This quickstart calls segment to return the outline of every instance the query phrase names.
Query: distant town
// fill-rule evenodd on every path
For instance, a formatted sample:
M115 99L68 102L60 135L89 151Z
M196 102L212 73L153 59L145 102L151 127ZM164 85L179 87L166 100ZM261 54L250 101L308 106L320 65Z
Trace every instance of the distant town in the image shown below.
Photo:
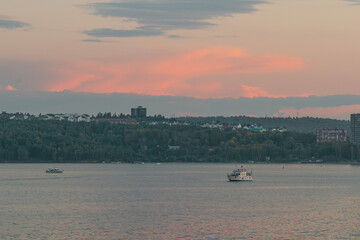
M263 162L298 162L311 163L334 162L355 162L360 160L360 114L351 114L350 121L306 117L300 118L282 118L270 117L260 118L244 116L189 117L169 118L159 115L148 116L146 107L140 106L129 109L129 114L107 112L94 115L71 113L53 113L33 115L26 113L11 113L1 112L0 117L0 162L125 162L172 162L176 161L185 162L230 162L234 161Z
M107 122L121 124L138 124L146 118L149 125L163 124L172 125L189 125L190 123L181 118L183 120L177 122L175 118L167 119L159 114L152 117L147 116L147 108L141 106L137 106L139 107L131 108L131 114L124 114L98 113L96 116L87 114L69 113L64 113L56 114L52 113L33 115L21 113L11 114L10 115L9 119L14 120L27 120L31 119L48 120L53 120L75 122ZM360 142L360 113L355 114L351 114L350 129L350 136L347 135L348 130L346 128L332 127L329 126L321 128L316 128L315 132L316 136L316 142L326 142L330 141L341 142L349 141L354 142ZM267 131L277 131L282 132L287 131L286 127L282 127L266 128L260 125L254 124L231 124L215 122L207 122L203 123L192 123L195 125L208 128L219 128L217 129L231 128L234 130L239 129L243 129L262 132Z
M146 123L150 125L164 124L169 125L188 125L192 124L206 128L215 128L219 129L230 128L234 130L243 129L260 132L271 131L277 131L282 132L287 131L286 127L280 127L266 128L260 125L251 123L245 124L237 123L239 124L220 123L218 122L190 123L183 117L179 122L174 118L167 119L161 115L147 116L147 108L140 106L131 109L131 114L101 113L94 115L74 113L51 113L34 115L21 113L10 114L9 119L12 120L25 120L36 119L48 121L53 121L86 122L106 122L120 124L138 124L147 120ZM326 128L317 130L317 136L319 136L319 142L332 140L339 141L346 141L346 129L331 129ZM7 114L4 111L3 114Z

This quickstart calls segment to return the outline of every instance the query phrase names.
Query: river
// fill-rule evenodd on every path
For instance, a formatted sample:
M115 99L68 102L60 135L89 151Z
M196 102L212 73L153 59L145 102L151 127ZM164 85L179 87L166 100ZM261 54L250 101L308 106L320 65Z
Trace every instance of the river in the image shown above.
M233 164L198 164L165 163L157 164L0 164L0 239L234 239L360 239L360 166L342 165L317 165L245 164L248 170L252 169L255 179L251 182L228 182L225 174L237 166ZM58 167L65 170L63 174L45 174L47 167Z

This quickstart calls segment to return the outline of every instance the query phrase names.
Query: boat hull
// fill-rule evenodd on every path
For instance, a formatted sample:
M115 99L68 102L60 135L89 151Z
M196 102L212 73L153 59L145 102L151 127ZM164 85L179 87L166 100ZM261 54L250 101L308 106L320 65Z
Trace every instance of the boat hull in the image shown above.
M231 175L227 175L229 181L250 181L254 180L252 178L252 176L242 176L238 175L238 176Z
M47 173L63 173L64 170L55 168L49 168L51 169L47 169L46 172Z

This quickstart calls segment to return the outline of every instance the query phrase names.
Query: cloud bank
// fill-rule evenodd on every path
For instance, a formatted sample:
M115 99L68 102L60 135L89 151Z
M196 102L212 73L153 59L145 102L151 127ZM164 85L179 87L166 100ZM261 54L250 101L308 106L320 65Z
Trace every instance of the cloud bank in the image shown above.
M11 29L23 28L24 27L30 26L29 24L22 22L18 21L10 20L3 18L0 17L0 28Z
M354 3L352 4L350 5L360 5L360 0L344 0L346 1Z
M94 37L131 37L150 36L156 36L164 34L164 32L156 30L150 29L143 29L139 28L134 30L118 30L107 28L103 28L99 29L95 29L82 32L89 36Z
M344 105L333 107L309 107L301 108L297 109L292 107L288 108L281 109L278 111L278 115L281 116L289 116L293 117L300 116L321 117L326 118L347 119L349 119L349 115L352 113L360 113L360 104L353 104L351 105Z
M159 0L157 1L138 1L104 2L87 5L91 9L93 14L103 17L113 17L133 21L141 25L138 28L125 30L121 29L117 29L102 28L84 31L85 34L98 37L123 37L156 36L162 35L167 31L183 29L189 30L210 27L214 25L210 20L219 17L223 17L230 16L234 14L251 13L255 11L255 5L266 3L262 0L225 0L221 1L213 0L195 0L189 1L185 0L175 0L169 1Z
M79 60L66 62L8 61L0 61L0 85L5 86L10 85L21 91L60 91L69 90L77 92L110 93L116 92L155 95L187 96L200 98L247 97L285 97L268 93L263 89L242 82L241 77L247 74L269 74L281 72L290 72L304 69L304 63L302 59L296 57L277 55L254 55L236 47L229 47L219 46L172 53L127 57L121 60L104 61L86 60Z
M160 114L169 117L174 114L184 116L184 113L189 116L236 116L243 115L265 117L265 116L296 117L296 116L303 117L309 116L318 117L325 117L349 120L350 113L360 112L360 95L346 95L297 97L279 98L249 98L243 97L235 99L234 98L214 99L200 99L188 97L155 96L119 93L108 94L78 93L68 91L60 92L36 92L0 91L0 110L10 112L49 113L84 113L95 114L103 112L130 113L130 108L141 105L148 108L148 115Z
M276 55L268 55L256 56L236 47L213 47L211 48L197 49L165 56L145 56L131 60L107 62L89 61L77 61L58 69L59 81L47 83L47 87L42 90L56 91L70 90L80 92L107 93L117 92L156 95L191 96L201 98L213 97L217 98L226 97L238 97L242 96L251 97L265 96L270 98L274 96L259 88L244 85L239 81L222 81L222 75L234 75L283 72L296 71L304 68L303 60L299 58ZM208 80L208 76L217 76L215 80Z

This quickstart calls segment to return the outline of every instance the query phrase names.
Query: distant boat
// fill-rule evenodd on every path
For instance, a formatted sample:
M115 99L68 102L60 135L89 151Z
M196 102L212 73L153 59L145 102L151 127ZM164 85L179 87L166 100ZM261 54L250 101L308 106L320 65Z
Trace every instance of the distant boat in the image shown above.
M245 168L242 165L241 168L235 169L232 173L228 173L227 176L230 182L231 181L251 181L253 180L252 171L251 172L247 172Z
M57 168L48 168L46 171L46 173L63 173L64 171L64 170Z
M323 160L319 159L315 160L309 159L311 160L306 160L299 162L302 164L316 164L323 163Z

